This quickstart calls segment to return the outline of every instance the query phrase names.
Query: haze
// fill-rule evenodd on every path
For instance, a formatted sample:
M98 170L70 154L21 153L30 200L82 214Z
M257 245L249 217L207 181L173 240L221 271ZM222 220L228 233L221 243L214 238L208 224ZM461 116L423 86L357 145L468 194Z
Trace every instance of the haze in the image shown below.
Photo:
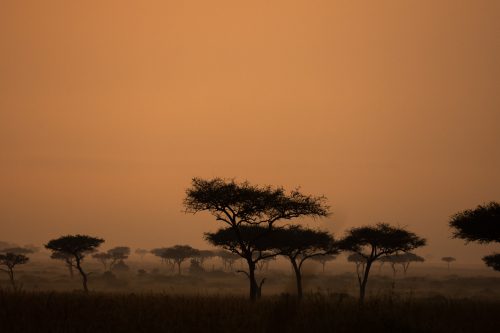
M202 233L219 227L210 214L184 215L181 201L192 177L232 177L258 184L282 185L289 189L299 186L306 193L327 196L334 214L328 219L303 223L327 229L340 236L346 228L382 221L407 227L430 241L420 253L435 259L452 254L460 263L482 264L480 258L496 246L464 245L462 241L451 240L447 220L455 212L500 198L500 38L500 3L496 1L218 1L32 1L1 1L0 6L0 240L40 244L63 234L83 233L106 238L105 248L120 245L150 248L184 243L208 249Z

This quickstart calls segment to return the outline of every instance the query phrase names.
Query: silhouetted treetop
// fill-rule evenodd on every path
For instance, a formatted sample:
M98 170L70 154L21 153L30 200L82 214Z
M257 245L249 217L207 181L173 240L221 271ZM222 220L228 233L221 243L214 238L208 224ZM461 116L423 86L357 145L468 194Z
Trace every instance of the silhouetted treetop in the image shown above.
M291 219L302 216L319 217L327 216L329 207L325 204L326 198L322 196L316 197L302 194L297 189L286 193L282 187L260 186L252 185L246 181L239 183L234 180L229 180L218 178L207 180L199 178L193 178L191 188L186 189L186 196L184 203L187 212L194 213L206 210L210 212L219 220L231 225L238 225L242 223L256 224L267 223L271 224L280 219Z
M492 268L497 271L500 271L500 254L496 253L489 255L483 257L483 260L487 266Z
M453 233L453 237L463 239L468 242L473 241L481 243L500 242L500 204L496 202L491 202L484 205L479 205L474 209L464 210L452 216L449 225L454 229Z
M4 265L5 266L9 269L13 269L16 265L28 263L29 259L28 257L22 254L19 254L8 252L4 254L0 254L0 265Z
M276 231L276 229L269 230L267 227L256 225L240 225L238 229L228 228L222 228L213 233L205 233L205 239L212 245L221 247L246 258L246 251L251 255L255 252L261 253L263 257L270 257L276 255L270 253L264 254L264 252L272 248L272 239L273 235ZM260 259L262 258L260 257L252 259Z
M331 254L337 254L340 252L337 248L332 235L325 231L306 228L297 225L283 228L277 228L271 233L269 241L272 249L282 255L292 257L307 257Z
M379 223L374 226L356 227L349 230L346 237L339 242L339 246L341 249L357 253L366 258L372 257L375 258L385 255L392 254L398 252L407 252L422 246L426 245L426 240L419 237L414 233L401 228L391 226L385 223Z
M46 248L55 252L61 252L71 254L77 258L81 260L85 255L94 251L105 241L102 239L85 235L66 235L49 241L45 246Z

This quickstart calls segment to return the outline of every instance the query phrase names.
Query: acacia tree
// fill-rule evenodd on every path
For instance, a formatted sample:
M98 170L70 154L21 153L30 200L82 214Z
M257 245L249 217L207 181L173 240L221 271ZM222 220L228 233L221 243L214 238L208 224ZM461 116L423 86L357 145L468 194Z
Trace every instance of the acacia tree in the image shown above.
M44 247L54 252L63 253L72 256L74 260L73 266L78 270L82 278L83 288L84 292L88 293L88 288L87 284L88 278L88 274L83 269L81 265L83 260L87 254L94 252L105 240L98 238L85 235L69 235L60 237L49 241Z
M222 251L217 251L216 254L222 260L223 264L223 268L225 269L229 268L229 270L233 270L233 266L235 262L241 258L240 256L232 252L224 250L220 250Z
M312 258L312 260L319 262L322 266L322 272L324 275L325 271L325 267L328 262L334 260L338 257L334 254L321 254L323 255L319 255Z
M117 262L120 262L128 258L130 254L130 248L125 246L117 246L119 247L115 247L108 250L107 253L109 256L111 261L109 267L110 271L114 266Z
M325 203L326 198L305 195L296 190L286 193L282 187L275 188L268 186L256 186L246 182L239 183L234 180L226 180L218 178L208 180L193 178L191 187L187 189L184 204L186 212L194 214L203 211L207 211L228 228L232 230L238 242L231 251L241 256L246 262L248 266L248 275L250 286L250 300L257 299L258 287L255 277L255 262L252 246L242 238L241 229L246 226L262 226L268 229L263 234L271 231L275 223L284 220L289 220L300 217L323 217L328 215L328 207ZM260 256L258 260L264 259ZM258 238L266 236L262 235Z
M413 262L425 262L424 258L410 252L406 253L399 253L387 256L381 257L380 260L383 264L385 262L389 263L393 271L393 275L395 278L397 271L397 265L400 265L402 268L405 275L412 261Z
M249 271L239 270L237 272L245 274L250 281L256 283L253 290L256 294L250 296L252 300L260 297L262 285L266 279L263 279L258 285L255 276L255 269L258 263L278 255L278 253L270 251L272 248L270 238L276 229L269 230L267 227L256 225L245 225L238 228L237 232L232 228L223 228L214 233L205 233L205 239L210 243L215 246L221 247L247 260L248 265L254 269ZM249 259L245 257L247 252L251 254Z
M17 291L18 289L15 280L14 271L14 267L21 264L26 264L29 260L29 258L23 254L19 254L8 252L4 254L0 254L0 265L7 267L5 269L0 267L0 270L5 272L8 274L9 278L13 291Z
M73 268L74 266L74 256L70 254L66 253L58 252L52 252L51 256L51 259L60 260L64 262L68 269L71 280L74 276Z
M199 250L195 249L188 245L176 245L171 247L163 248L153 250L152 253L159 256L165 260L170 260L173 264L178 266L178 275L181 275L181 264L189 258L196 258L199 254Z
M484 205L479 205L474 209L465 210L457 213L451 217L449 224L453 231L453 238L465 239L466 243L471 242L477 242L481 244L494 243L500 243L500 204L493 201ZM483 260L487 266L491 267L496 270L500 265L500 255L493 254L483 257Z
M447 263L447 267L449 271L450 268L450 264L455 261L456 261L456 258L449 256L445 257L442 257L441 260Z
M111 256L109 253L105 252L100 252L92 254L92 258L97 260L98 261L103 265L104 271L107 271L108 269L108 263L110 259L111 261Z
M288 258L295 274L298 300L302 299L303 294L301 269L305 261L316 256L322 256L330 254L339 254L332 235L325 231L308 229L297 226L291 226L289 227L276 229L271 236L270 241L271 249L277 254Z
M362 268L361 274L358 274L358 281L360 289L360 302L364 302L366 287L368 280L370 269L373 263L381 258L381 257L401 252L408 252L413 250L426 244L426 240L413 233L401 228L391 226L385 223L379 223L374 226L356 227L349 230L344 238L339 243L340 249L352 252L364 258L365 262Z
M204 262L208 259L216 256L216 252L215 254L214 251L208 250L199 250L197 255L196 258L195 258L200 266L201 267L203 267Z

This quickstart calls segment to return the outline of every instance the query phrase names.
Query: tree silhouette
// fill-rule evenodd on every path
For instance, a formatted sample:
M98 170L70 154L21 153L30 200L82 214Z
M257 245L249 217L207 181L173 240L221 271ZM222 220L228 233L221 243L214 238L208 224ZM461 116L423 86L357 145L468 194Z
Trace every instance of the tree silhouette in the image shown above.
M71 280L74 276L73 268L74 266L74 256L70 254L66 253L58 252L52 252L51 256L51 259L59 260L63 261L66 265L68 269Z
M233 266L235 262L241 258L240 256L232 252L224 250L216 251L216 255L222 260L223 264L223 268L225 269L229 268L229 270L233 270Z
M483 260L487 266L492 268L497 271L500 271L500 254L496 253L489 255L483 257Z
M122 261L128 258L130 254L130 248L125 246L117 246L119 247L115 247L108 250L107 253L110 257L111 263L110 261L109 270L113 269L113 267L118 261Z
M339 254L332 235L325 231L315 230L303 228L299 226L291 226L289 227L275 229L271 235L270 242L271 249L277 254L286 257L290 262L294 271L296 280L297 294L299 300L303 298L302 277L301 269L305 261L316 256L321 256L329 254Z
M248 267L248 275L250 286L250 299L254 301L257 297L258 286L255 277L255 262L252 250L241 236L241 229L246 226L266 226L267 232L263 229L259 231L266 233L272 230L275 223L282 220L289 220L300 217L322 217L328 215L328 208L325 203L325 198L304 195L297 190L286 193L282 187L275 188L268 186L255 186L246 182L238 183L233 180L226 180L218 178L208 180L193 178L191 187L187 189L184 204L186 212L194 214L203 211L208 211L219 221L223 223L232 230L237 240L237 245L232 247L234 253L237 253L246 260Z
M336 255L332 254L322 254L324 255L319 255L312 258L312 260L319 262L322 266L322 273L325 273L325 267L328 262L331 261L335 260L337 257Z
M412 262L424 262L425 260L424 258L408 251L407 253L395 254L387 256L381 257L380 262L386 262L390 264L393 271L395 277L397 270L396 266L398 265L402 266L404 274L406 274L409 267Z
M448 256L446 257L442 257L441 260L447 263L448 271L450 268L451 261L452 262L456 261L456 258Z
M164 261L170 260L173 264L178 266L178 275L181 275L181 266L182 262L183 262L189 258L194 258L199 256L199 250L195 249L188 245L174 245L176 246L154 249L151 251L154 255L159 256Z
M6 266L6 269L0 267L0 270L5 272L8 274L11 285L13 290L16 291L18 290L15 280L14 271L14 267L21 264L26 264L29 260L29 258L23 254L19 254L8 252L4 254L0 254L0 265Z
M26 255L31 254L35 252L34 249L23 247L12 247L10 248L6 248L1 251L1 252L8 253L17 254L21 254Z
M111 255L109 253L105 252L100 252L92 254L92 258L97 260L98 261L103 265L104 271L108 271L108 263L111 259Z
M256 281L255 272L257 263L268 258L274 257L279 254L269 251L271 248L270 236L277 230L257 225L245 225L240 227L236 230L232 228L223 228L214 233L205 233L205 239L210 243L215 246L221 247L245 259L248 263L249 271L239 270L237 271L245 274L248 278L251 284L256 283L251 289L250 299L254 300L259 297L264 279L258 285Z
M53 252L63 253L72 256L74 259L74 266L78 271L82 278L83 288L84 292L88 293L88 288L87 283L88 279L88 275L82 268L81 264L86 255L95 251L105 240L98 238L85 235L78 235L69 235L60 237L49 241L45 246L45 247Z
M366 261L362 266L362 271L358 272L358 281L360 289L360 302L364 302L366 287L368 280L370 269L373 263L382 257L400 252L408 252L413 250L426 244L426 240L413 233L401 228L391 226L385 223L380 223L374 226L356 227L349 230L344 238L339 243L340 249L352 252L362 257Z
M195 259L197 260L201 268L202 267L203 269L203 265L206 259L212 258L216 256L216 254L214 251L208 250L200 250L199 249L198 254Z
M474 209L465 210L457 213L451 217L449 224L453 231L453 238L465 239L466 243L471 242L477 242L481 244L492 243L500 243L500 204L493 201L484 205L479 205ZM495 254L487 256L483 257L483 261L487 264L486 265L495 269L494 261L490 261L495 259Z

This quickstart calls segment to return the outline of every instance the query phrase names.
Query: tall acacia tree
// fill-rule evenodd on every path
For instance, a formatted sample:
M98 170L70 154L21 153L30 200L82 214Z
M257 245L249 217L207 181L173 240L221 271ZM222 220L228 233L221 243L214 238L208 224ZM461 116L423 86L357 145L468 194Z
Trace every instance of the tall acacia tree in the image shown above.
M476 242L481 244L494 243L500 243L500 204L493 201L484 205L479 205L474 209L465 210L457 213L452 216L449 222L450 227L453 229L453 238L465 239L466 243L471 242ZM494 254L483 257L483 260L486 265L498 271L500 266L500 254Z
M374 226L355 227L349 230L344 238L339 243L340 249L352 252L357 255L358 260L365 261L361 271L358 275L358 279L360 290L360 302L364 301L365 295L370 269L373 263L382 257L402 252L408 252L422 246L426 245L426 240L413 233L401 228L391 226L385 223L380 223Z
M338 254L339 252L337 248L332 235L325 231L309 229L298 226L291 226L289 227L276 229L270 239L270 245L273 251L277 254L286 257L290 262L295 274L298 300L302 299L303 294L302 281L302 268L305 261L311 258L321 256Z
M187 189L184 204L187 213L195 213L203 211L208 211L219 221L233 231L238 241L236 253L246 260L248 267L248 273L250 284L250 299L254 300L257 298L258 288L255 277L255 263L253 251L243 239L241 233L241 228L247 226L262 226L271 231L277 222L302 217L323 217L328 215L328 207L325 202L326 198L321 196L317 197L305 195L296 190L287 193L282 187L256 186L246 182L239 183L234 180L227 180L220 178L209 179L193 178L191 187Z
M14 292L18 290L18 286L16 285L14 273L14 269L16 265L26 264L29 260L29 258L23 254L19 254L10 252L4 254L0 254L0 265L6 266L6 269L0 268L0 270L6 272L8 275Z
M105 240L98 238L85 235L81 235L69 235L60 237L49 241L44 247L55 253L61 253L69 255L75 259L73 264L80 274L82 278L83 288L86 293L88 292L88 288L87 284L88 278L88 274L83 269L81 265L83 260L87 254L94 252Z

